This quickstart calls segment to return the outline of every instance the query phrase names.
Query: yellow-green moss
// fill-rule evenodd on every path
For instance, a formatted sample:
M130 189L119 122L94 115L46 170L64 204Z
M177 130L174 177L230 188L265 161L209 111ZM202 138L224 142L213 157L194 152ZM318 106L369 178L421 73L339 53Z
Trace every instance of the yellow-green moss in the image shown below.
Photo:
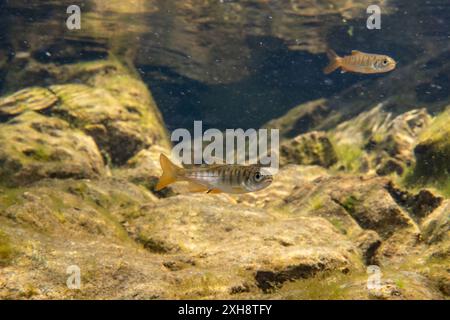
M448 123L450 120L450 108L432 120L430 126L423 131L420 135L418 144L415 149L416 159L416 164L412 169L405 173L403 181L404 185L409 187L420 186L427 186L436 188L446 196L450 196L450 130Z
M337 218L331 218L327 220L339 231L339 232L343 234L347 234L347 232L346 228L341 220Z
M33 284L29 283L25 285L22 292L21 291L20 296L24 298L29 299L31 298L39 293L38 290Z
M2 266L10 264L16 253L15 249L11 243L10 239L4 232L0 230L0 266Z
M0 210L3 210L13 205L22 203L24 199L20 196L23 194L24 190L23 188L6 188L4 189L0 189Z
M319 194L312 196L308 203L309 210L311 211L315 211L319 210L324 207L324 201L325 201L322 195Z
M337 155L338 163L334 166L338 168L343 166L347 172L355 172L359 171L361 163L361 158L363 155L362 149L358 146L353 145L349 144L344 144L334 143L334 148Z
M350 195L342 202L342 206L350 213L353 213L355 210L356 205L361 201L356 197L354 195Z
M46 148L42 145L38 145L30 151L29 156L31 158L34 160L39 161L49 161L51 156L51 155Z
M177 298L184 299L198 299L210 297L215 297L219 294L229 292L230 281L227 277L219 275L213 272L203 272L201 273L195 273L190 277L186 277L178 283L176 284Z
M365 283L367 276L365 273L357 271L352 272L348 274L344 274L341 272L335 271L333 272L326 272L311 278L287 283L278 291L277 296L283 299L304 300L336 300L358 298L365 298L365 296L359 296L355 297L356 293L353 286L356 283Z

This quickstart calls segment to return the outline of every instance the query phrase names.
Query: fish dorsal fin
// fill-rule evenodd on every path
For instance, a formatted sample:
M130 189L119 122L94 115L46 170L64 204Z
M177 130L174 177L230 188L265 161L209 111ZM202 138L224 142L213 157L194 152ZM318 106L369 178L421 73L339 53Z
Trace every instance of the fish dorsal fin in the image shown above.
M363 54L363 52L356 50L352 50L351 53L351 55L354 55Z

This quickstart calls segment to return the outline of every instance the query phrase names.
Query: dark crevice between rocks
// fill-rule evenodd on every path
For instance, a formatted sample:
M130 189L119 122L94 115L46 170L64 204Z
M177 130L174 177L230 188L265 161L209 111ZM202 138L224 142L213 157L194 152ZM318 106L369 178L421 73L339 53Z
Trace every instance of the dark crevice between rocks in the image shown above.
M168 246L165 242L158 240L149 238L142 235L138 235L138 238L134 237L136 242L142 244L145 249L152 253L165 254L172 252L174 248ZM129 235L133 238L132 234Z
M380 263L377 261L376 254L378 249L381 245L382 243L381 239L378 234L374 231L369 231L375 236L369 237L367 238L369 239L365 239L358 244L358 248L360 249L362 254L363 262L366 266L373 265L377 265Z
M340 200L333 197L330 197L330 199L345 210L363 229L367 229L367 226L363 225L354 215L355 211L355 203L358 201L354 196L350 195L345 202L346 203L341 202Z
M269 293L278 288L286 281L293 281L299 279L306 279L315 276L318 272L326 270L326 265L322 263L318 263L313 265L307 264L309 265L304 264L292 266L280 271L257 271L255 275L255 279L258 287L265 293Z
M331 197L331 200L338 205L343 208L362 229L372 233L372 236L367 238L360 241L359 242L358 246L361 251L364 264L369 265L377 264L376 257L376 253L378 249L382 243L381 239L376 231L369 228L362 222L354 216L355 211L354 202L358 200L351 195L346 202L347 203L343 203L335 198Z
M441 205L444 199L442 197L434 195L432 192L426 189L420 190L417 194L413 194L409 191L403 190L397 187L391 181L384 187L389 193L397 204L402 207L408 212L415 222L419 222L428 215Z

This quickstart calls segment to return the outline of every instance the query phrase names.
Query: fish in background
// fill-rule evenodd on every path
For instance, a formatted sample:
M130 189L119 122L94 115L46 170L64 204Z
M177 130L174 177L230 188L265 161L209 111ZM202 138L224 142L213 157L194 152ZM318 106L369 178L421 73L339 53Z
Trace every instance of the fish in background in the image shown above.
M220 193L239 194L258 191L267 187L272 183L273 177L266 168L256 165L238 165L222 164L206 165L189 169L180 167L173 164L164 154L160 154L160 162L163 173L159 180L155 189L158 191L177 181L186 181L190 183L190 192L204 192L214 194Z
M328 65L324 70L324 74L328 74L341 67L342 72L350 72L366 74L373 74L389 72L395 69L396 65L395 60L388 56L384 55L364 53L364 52L353 50L349 56L340 57L332 50L327 50L327 55L330 61Z

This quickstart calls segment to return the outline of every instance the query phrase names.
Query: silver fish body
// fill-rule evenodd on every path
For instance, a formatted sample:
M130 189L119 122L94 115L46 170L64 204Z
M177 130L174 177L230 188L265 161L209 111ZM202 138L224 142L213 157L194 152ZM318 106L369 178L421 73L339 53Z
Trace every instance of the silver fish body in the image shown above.
M270 185L272 181L272 176L259 166L255 165L246 166L238 165L214 165L209 167L194 169L185 169L180 173L184 180L203 185L210 190L219 190L226 193L242 193L258 191Z

